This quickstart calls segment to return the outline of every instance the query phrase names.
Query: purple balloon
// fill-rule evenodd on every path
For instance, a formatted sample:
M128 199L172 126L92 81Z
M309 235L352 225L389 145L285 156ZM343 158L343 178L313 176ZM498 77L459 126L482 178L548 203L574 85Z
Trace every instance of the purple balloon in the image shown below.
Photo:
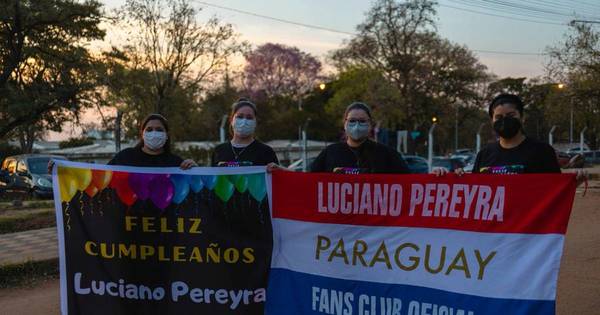
M137 196L139 200L147 200L150 196L151 191L150 190L150 184L153 179L157 176L156 174L134 173L130 173L128 180L130 187L134 192Z
M174 188L173 184L168 175L156 175L152 180L150 184L150 197L155 206L162 210L166 209L170 204L172 200L174 193Z

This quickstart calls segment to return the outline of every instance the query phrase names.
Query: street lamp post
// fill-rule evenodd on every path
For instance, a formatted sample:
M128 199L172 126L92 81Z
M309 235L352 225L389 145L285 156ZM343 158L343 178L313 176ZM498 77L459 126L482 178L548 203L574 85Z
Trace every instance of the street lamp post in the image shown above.
M584 139L585 135L584 134L587 129L587 125L580 133L580 145L579 150L582 155L583 153Z
M478 129L476 136L476 155L481 149L481 133L483 126L484 128L485 123L481 123Z
M456 104L455 105L456 109L455 110L455 140L454 138L455 146L455 153L458 149L458 121L459 111L459 107L458 103Z
M433 123L430 128L428 134L428 160L429 172L433 171L432 170L433 150L433 146L434 142L433 137L433 132L437 125L437 118L433 116L432 121Z
M553 134L557 127L556 125L553 125L550 131L549 132L548 137L548 141L551 146L553 145Z

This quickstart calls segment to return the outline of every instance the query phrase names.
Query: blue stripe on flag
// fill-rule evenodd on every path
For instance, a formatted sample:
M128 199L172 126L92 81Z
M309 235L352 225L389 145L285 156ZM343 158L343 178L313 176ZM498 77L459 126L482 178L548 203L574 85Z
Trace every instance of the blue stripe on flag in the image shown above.
M541 300L525 300L490 298L449 292L442 290L407 285L378 283L331 278L292 271L285 269L277 268L271 270L267 296L266 315L321 314L400 315L419 315L423 314L440 315L477 315L484 314L488 315L523 314L555 314L555 301Z

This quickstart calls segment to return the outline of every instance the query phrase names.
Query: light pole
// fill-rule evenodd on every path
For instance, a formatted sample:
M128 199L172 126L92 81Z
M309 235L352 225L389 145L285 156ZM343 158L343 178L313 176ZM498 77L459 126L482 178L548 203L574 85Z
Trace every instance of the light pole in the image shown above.
M551 146L553 145L553 134L557 127L556 125L553 125L550 131L549 132L548 137L548 141Z
M455 110L455 140L455 153L458 149L458 122L459 110L459 106L457 102L455 105L456 109Z
M478 129L476 136L476 155L481 149L481 131L485 124L486 123L481 123Z
M573 133L574 113L574 106L573 102L572 97L569 97L570 109L570 119L569 138L569 143L572 144L573 142ZM558 86L559 89L562 90L566 88L566 85L562 83L559 83Z
M433 151L433 132L437 125L437 118L433 116L432 121L433 123L430 128L428 134L428 159L429 171L430 173L432 169Z
M587 125L580 133L580 145L579 150L582 155L583 153L584 139L585 135L584 134L587 129Z

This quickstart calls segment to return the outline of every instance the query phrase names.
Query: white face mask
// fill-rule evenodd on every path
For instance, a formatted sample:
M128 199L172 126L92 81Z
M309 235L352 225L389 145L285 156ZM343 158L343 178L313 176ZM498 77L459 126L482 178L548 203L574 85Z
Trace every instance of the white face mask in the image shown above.
M152 150L158 150L162 148L165 144L167 139L167 135L166 132L160 131L150 131L146 132L146 130L143 134L143 138L144 142L145 145Z
M362 122L364 123L358 122L347 122L345 126L345 130L347 135L351 138L356 141L359 141L364 139L368 137L369 133L369 123L367 122Z
M234 120L233 127L235 133L240 135L241 136L245 137L254 134L256 126L256 120L252 119L239 118L235 118Z

